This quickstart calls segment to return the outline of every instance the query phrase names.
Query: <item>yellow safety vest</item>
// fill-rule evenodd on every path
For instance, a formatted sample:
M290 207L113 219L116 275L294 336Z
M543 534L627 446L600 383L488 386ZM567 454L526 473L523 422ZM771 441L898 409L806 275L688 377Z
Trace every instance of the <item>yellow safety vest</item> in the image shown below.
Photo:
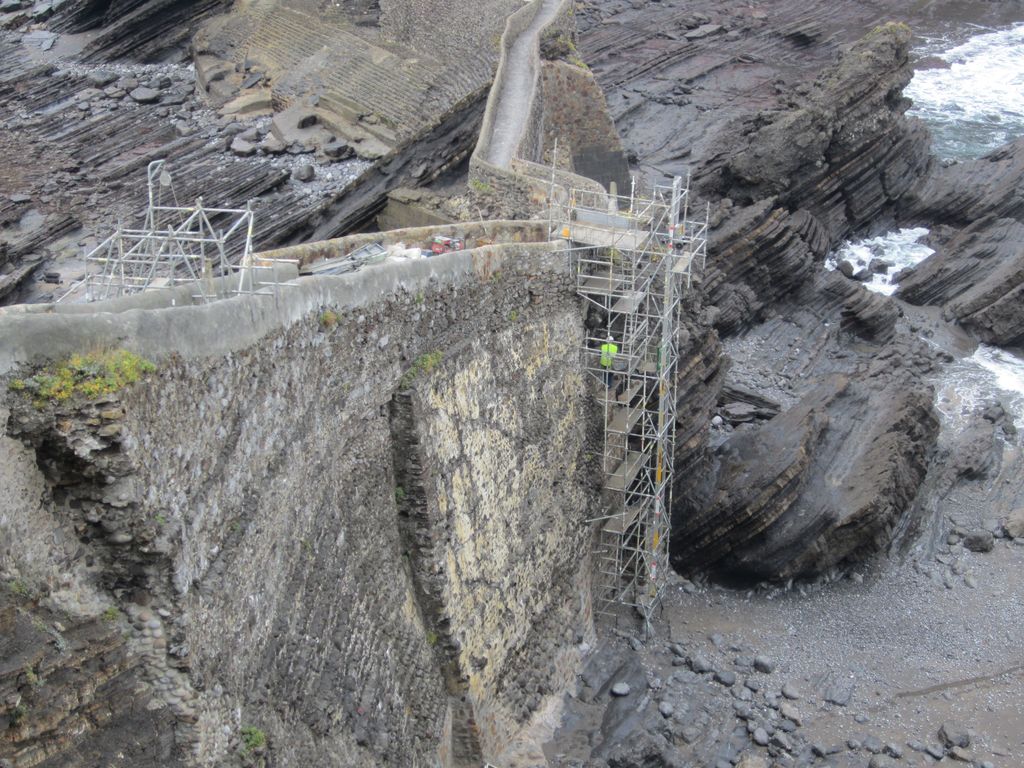
M601 354L601 363L602 367L609 368L613 365L614 358L618 351L618 347L615 343L607 342L600 346Z

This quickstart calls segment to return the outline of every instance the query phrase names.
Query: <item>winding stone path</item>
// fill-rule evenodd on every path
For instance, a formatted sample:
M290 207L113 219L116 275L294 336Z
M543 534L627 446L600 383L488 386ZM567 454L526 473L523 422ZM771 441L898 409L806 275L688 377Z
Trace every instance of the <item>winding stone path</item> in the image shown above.
M486 160L500 167L507 167L524 132L529 115L529 107L535 83L535 63L531 60L542 29L554 19L563 0L545 0L534 19L512 45L505 63L504 76L500 87L490 143Z

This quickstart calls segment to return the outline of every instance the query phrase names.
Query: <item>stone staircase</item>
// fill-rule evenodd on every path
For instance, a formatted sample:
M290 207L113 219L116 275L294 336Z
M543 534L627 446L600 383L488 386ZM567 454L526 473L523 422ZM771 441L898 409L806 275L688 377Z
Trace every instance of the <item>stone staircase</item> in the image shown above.
M452 107L489 84L497 63L497 51L488 46L450 47L442 40L426 51L384 40L375 27L358 26L342 11L321 10L300 2L287 5L261 0L242 9L227 31L215 32L222 40L231 39L235 59L250 58L266 69L270 77L275 104L288 104L315 97L315 111L330 128L350 140L359 141L366 133L391 148L439 122Z

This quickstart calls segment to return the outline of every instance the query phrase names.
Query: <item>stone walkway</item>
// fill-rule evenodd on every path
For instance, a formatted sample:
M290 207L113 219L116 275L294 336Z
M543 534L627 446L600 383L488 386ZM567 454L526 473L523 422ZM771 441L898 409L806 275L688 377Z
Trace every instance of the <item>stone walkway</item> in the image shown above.
M545 0L535 18L512 45L505 63L505 74L499 91L487 161L500 167L507 167L524 132L529 115L529 107L535 82L535 63L531 60L542 29L554 19L563 0Z

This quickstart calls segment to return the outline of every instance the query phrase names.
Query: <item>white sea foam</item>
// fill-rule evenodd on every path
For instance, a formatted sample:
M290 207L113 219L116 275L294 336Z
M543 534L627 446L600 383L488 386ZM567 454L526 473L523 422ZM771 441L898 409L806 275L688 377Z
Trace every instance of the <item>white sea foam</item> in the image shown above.
M922 118L933 131L935 153L944 158L977 157L1019 136L1024 135L1024 22L1008 29L977 35L961 45L942 51L934 51L930 45L920 53L930 53L949 63L949 67L918 70L904 93L915 102L909 114Z
M838 249L830 254L825 263L826 268L835 270L841 260L849 261L857 271L867 268L873 259L880 259L891 265L886 273L877 273L864 283L868 289L888 295L892 294L898 286L891 280L900 270L917 264L933 252L931 248L917 242L929 232L924 228L911 228L887 233L877 237L856 241L847 241Z
M936 406L947 422L962 425L970 414L983 403L998 399L1017 423L1024 426L1024 359L1004 349L981 344L971 357L960 359L946 368L936 386Z

